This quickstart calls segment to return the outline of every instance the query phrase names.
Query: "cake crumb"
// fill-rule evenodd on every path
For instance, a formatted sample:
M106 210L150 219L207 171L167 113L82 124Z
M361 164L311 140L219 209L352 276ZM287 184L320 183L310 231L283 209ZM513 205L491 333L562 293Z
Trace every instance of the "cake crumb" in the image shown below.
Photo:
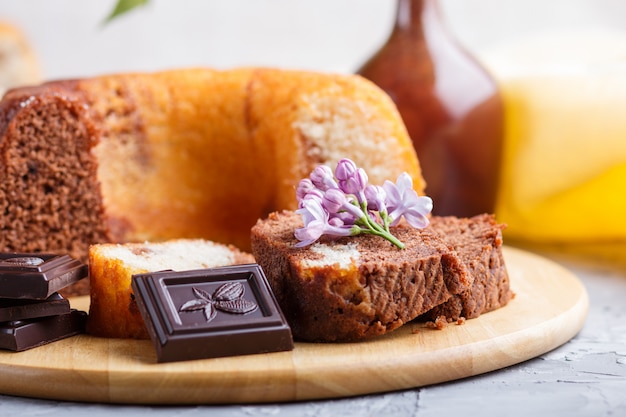
M448 321L445 315L440 315L433 321L426 322L426 327L432 329L441 330L445 329L448 325Z

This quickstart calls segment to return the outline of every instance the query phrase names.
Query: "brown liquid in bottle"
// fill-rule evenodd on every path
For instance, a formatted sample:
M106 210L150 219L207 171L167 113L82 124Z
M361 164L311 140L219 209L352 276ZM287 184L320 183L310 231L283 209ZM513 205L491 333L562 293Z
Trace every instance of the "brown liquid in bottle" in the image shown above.
M427 185L427 193L434 201L433 214L467 216L494 211L499 175L503 134L503 106L494 80L447 32L440 18L437 0L399 0L395 25L387 42L357 73L373 81L389 94L398 107L415 146Z

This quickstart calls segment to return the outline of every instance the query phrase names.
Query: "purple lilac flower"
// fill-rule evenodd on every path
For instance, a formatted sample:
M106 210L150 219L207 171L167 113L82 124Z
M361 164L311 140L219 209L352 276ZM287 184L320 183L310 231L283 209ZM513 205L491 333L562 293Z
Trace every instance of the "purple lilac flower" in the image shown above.
M304 227L297 229L294 234L299 241L296 246L301 247L310 245L323 235L338 236L348 236L366 233L384 237L400 248L405 247L389 230L390 223L395 226L403 216L412 227L422 228L428 225L428 215L432 209L432 200L428 197L419 197L412 187L412 178L406 173L400 175L395 184L387 180L382 186L368 185L368 177L365 171L349 159L344 158L339 161L334 172L327 166L320 165L311 172L310 177L300 181L296 190L299 208L296 212L302 216Z
M323 207L321 202L316 199L305 199L301 201L302 207L295 212L302 216L304 223L304 227L295 230L295 237L300 241L294 246L299 247L303 247L311 244L318 240L322 235L327 234L334 236L349 236L355 233L352 226L339 225L335 219L331 224L328 212Z
M348 212L342 211L332 215L331 220L336 219L340 220L342 224L347 225L354 225L357 219L353 214L352 214Z
M328 189L324 195L324 198L322 202L323 207L331 214L344 212L350 215L354 220L353 222L365 217L365 213L357 206L351 202L345 194L340 189Z
M366 198L364 194L364 191L367 185L368 179L367 175L363 169L359 168L351 177L344 181L340 181L339 186L345 193L350 194L357 196L359 203L366 203Z
M354 175L358 168L355 163L351 159L344 158L339 161L335 170L335 176L339 182L345 181Z
M334 175L337 177L339 188L345 193L355 195L359 203L363 206L366 202L366 198L364 192L368 182L368 177L364 169L358 168L354 162L349 159L345 158L339 161Z
M296 197L298 202L299 202L304 199L307 194L316 188L312 181L308 178L307 178L300 180L296 189Z
M399 176L395 184L390 181L385 181L383 187L387 195L387 206L392 226L396 225L400 220L403 215L410 225L416 228L425 228L429 223L428 214L432 211L433 203L431 198L426 196L418 196L412 185L412 178L405 172Z
M333 172L328 166L324 165L319 165L311 172L310 176L310 180L316 187L322 191L325 191L329 189L338 187L337 183L333 177Z
M368 204L368 209L373 211L377 211L382 214L383 213L387 213L386 203L387 195L383 187L374 185L368 185L365 189L364 193Z
M329 218L328 223L329 225L339 227L346 225L341 218L337 216L334 216ZM354 225L352 224L354 223L349 223L350 226Z
M302 206L303 201L311 199L315 199L321 203L323 199L324 195L325 194L321 191L317 189L311 189L299 202L299 207L303 207Z

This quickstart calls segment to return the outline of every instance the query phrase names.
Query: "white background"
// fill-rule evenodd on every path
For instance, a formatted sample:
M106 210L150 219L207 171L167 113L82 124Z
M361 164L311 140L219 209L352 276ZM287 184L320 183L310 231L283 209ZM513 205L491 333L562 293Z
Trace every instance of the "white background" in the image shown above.
M227 68L244 65L258 65L340 72L352 72L383 43L390 30L395 11L395 0L152 0L147 6L136 10L106 25L101 24L115 4L115 0L0 0L0 20L9 21L21 27L37 52L45 79L80 77L114 72L147 71L192 66ZM526 33L561 28L579 28L589 26L626 28L626 0L441 0L443 13L453 33L478 57L495 45Z

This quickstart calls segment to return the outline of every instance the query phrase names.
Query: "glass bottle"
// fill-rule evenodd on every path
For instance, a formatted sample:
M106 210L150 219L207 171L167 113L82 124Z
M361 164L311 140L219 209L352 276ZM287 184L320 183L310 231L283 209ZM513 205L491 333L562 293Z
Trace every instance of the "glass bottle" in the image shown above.
M503 107L496 83L489 73L452 37L443 24L437 0L397 0L396 20L390 37L377 53L356 72L371 80L387 92L397 105L415 146L427 185L427 193L434 201L433 214L467 216L494 211L499 175L503 137Z

